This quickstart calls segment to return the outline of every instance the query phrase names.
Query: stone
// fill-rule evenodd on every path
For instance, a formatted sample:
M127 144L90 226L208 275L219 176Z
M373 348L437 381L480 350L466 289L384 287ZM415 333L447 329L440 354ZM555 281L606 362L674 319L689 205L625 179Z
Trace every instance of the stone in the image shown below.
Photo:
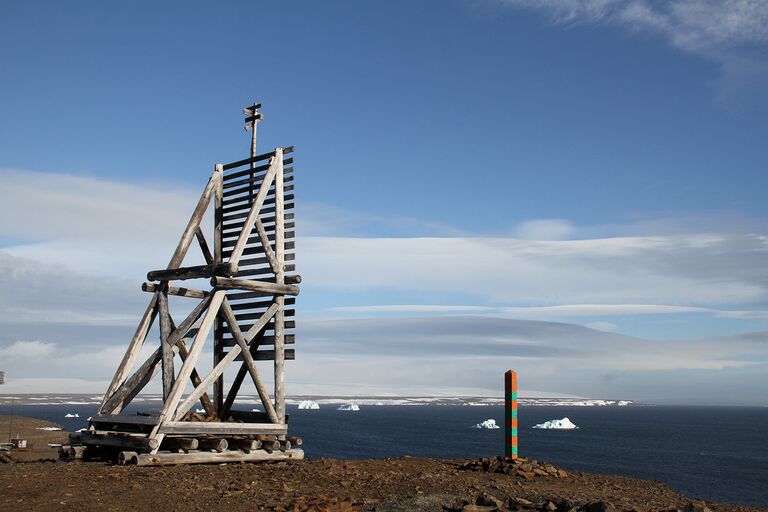
M487 493L483 493L478 496L475 502L477 505L486 506L493 506L497 508L503 508L505 505L503 501L492 495Z

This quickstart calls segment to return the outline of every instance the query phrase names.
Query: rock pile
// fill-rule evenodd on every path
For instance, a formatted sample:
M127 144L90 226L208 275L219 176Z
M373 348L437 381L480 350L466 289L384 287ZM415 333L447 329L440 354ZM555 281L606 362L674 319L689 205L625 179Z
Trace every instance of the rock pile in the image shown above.
M509 512L513 511L544 512L621 512L621 510L611 503L606 501L576 502L568 499L555 498L549 499L538 497L528 499L521 497L509 497L502 499L487 493L482 493L473 500L458 499L448 504L443 505L443 512ZM712 512L704 502L694 501L688 504L682 509L663 510L658 512Z
M524 458L510 459L499 457L495 458L482 458L478 460L464 463L459 466L460 470L480 471L492 473L503 473L509 475L513 475L527 479L533 478L538 476L547 477L563 478L568 476L567 472L550 464Z

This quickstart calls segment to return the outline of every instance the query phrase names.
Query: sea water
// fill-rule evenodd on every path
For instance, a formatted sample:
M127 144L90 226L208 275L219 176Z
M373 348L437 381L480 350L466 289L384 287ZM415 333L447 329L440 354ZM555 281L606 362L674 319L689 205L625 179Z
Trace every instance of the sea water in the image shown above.
M663 481L685 495L708 500L768 506L768 408L651 406L607 407L543 407L521 407L519 414L519 442L521 456L547 461L569 470L621 475ZM471 428L490 417L503 426L503 408L498 406L477 407L463 406L361 406L359 411L339 411L332 405L321 406L321 410L300 410L295 406L288 406L290 432L304 439L303 447L308 458L320 457L358 459L406 455L440 458L468 458L500 455L503 451L504 431ZM72 431L86 426L88 416L95 413L97 404L16 405L16 414L54 421ZM544 430L530 428L536 424L567 417L580 428L573 430ZM10 406L0 404L0 414L9 414ZM81 418L63 418L68 413L78 413Z

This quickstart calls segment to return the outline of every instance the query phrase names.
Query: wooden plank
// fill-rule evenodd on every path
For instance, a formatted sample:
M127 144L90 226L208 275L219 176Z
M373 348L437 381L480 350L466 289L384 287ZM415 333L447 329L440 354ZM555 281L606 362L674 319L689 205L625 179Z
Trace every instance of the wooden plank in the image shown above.
M104 446L128 449L151 450L156 448L160 445L157 440L144 437L106 435L96 435L86 431L80 433L80 442L85 445L98 446Z
M257 156L223 165L223 170L226 171L231 169L263 160L267 160L275 155L275 151L263 154ZM283 154L289 154L293 152L295 148L292 146L282 148ZM225 181L234 177L239 173L235 172L225 176ZM244 173L250 172L250 169Z
M245 259L241 260L239 267L243 267L255 265L259 265L269 263L265 257L258 257L254 258ZM286 261L291 261L295 260L295 254L290 253L285 255Z
M159 417L150 415L104 415L98 414L90 418L90 423L95 424L104 424L117 425L121 424L138 425L156 425L159 421Z
M120 460L124 460L126 464L135 464L139 466L157 466L187 464L216 464L236 462L278 461L293 460L304 460L304 451L298 447L292 450L268 452L264 450L254 450L249 453L239 450L230 450L222 453L212 452L169 453L165 452L154 454L138 454L134 452L124 452L129 455L120 454Z
M243 195L238 197L229 198L224 201L225 208L222 209L222 213L227 214L248 209L252 202L254 196L246 191L242 191ZM275 200L274 197L275 192L270 189L267 193L267 195L264 201L263 205L273 205ZM294 194L286 194L285 199L286 201L294 199Z
M260 221L264 227L267 233L274 233L274 218L270 218L269 223L262 218L260 218ZM223 238L235 238L239 233L239 229L235 229L223 232ZM285 222L285 228L293 230L295 227L295 222Z
M222 179L222 169L217 166L210 178L198 202L167 267L170 268L175 268L179 267L185 256L198 228L213 195L214 190Z
M237 265L253 228L255 218L258 216L264 202L267 193L277 171L277 165L275 161L282 161L282 152L281 148L277 148L275 152L276 156L270 161L270 167L255 199L246 217L245 224L236 244L231 253L229 261ZM226 215L223 219L226 220Z
M274 273L272 267L257 267L259 268L243 269L239 269L236 277L243 277L265 275ZM295 270L295 265L284 265L284 272L291 272Z
M257 361L270 361L275 359L275 350L259 350L253 354L253 359ZM295 360L295 349L284 349L284 360Z
M250 354L249 342L255 335L258 331L254 332L250 339L245 339L240 330L234 314L225 298L222 304L222 312L234 339L241 351L241 355L246 364L248 370L266 413L272 423L279 423L277 415L273 407L267 390L263 383L261 376ZM266 324L270 317L276 313L278 306L273 304L260 318L265 320L259 323Z
M215 277L211 279L211 285L221 290L232 289L237 289L258 292L262 292L266 294L294 295L298 295L300 290L297 286L277 283L270 283L259 281L240 279L235 279L220 277Z
M212 435L263 434L283 435L287 433L287 425L269 423L261 424L245 423L223 422L199 422L177 421L167 421L160 426L159 433L168 434L208 434Z
M138 355L142 347L156 314L156 306L159 293L155 293L151 299L144 313L115 374L103 398L98 412L104 412L104 408L118 388L122 385L129 374Z
M158 297L158 309L160 320L161 353L162 357L162 371L163 399L167 398L173 386L175 377L174 366L174 356L173 345L168 342L172 331L167 299L167 294L163 288Z
M258 217L254 221L258 235L266 256L274 272L280 271L277 260L273 251L266 231L264 227L260 221Z
M277 295L274 300L278 308L274 318L274 397L277 416L280 422L285 422L285 376L284 372L285 350L284 314L285 306L283 295ZM275 216L276 220L275 231L275 253L277 261L276 280L275 286L287 286L284 271L285 239L287 235L284 226L284 213L285 203L288 197L284 195L283 168L282 154L280 154L278 169L275 179L276 198L275 203ZM293 199L293 194L288 195Z
M169 286L167 292L169 295L173 295L194 298L202 299L208 296L210 292L194 289L181 287ZM160 285L158 284L144 282L141 287L144 292L154 292L160 289Z
M147 280L152 281L184 280L202 278L210 278L214 276L235 276L238 270L236 264L229 262L227 263L219 263L203 265L151 271L147 273Z

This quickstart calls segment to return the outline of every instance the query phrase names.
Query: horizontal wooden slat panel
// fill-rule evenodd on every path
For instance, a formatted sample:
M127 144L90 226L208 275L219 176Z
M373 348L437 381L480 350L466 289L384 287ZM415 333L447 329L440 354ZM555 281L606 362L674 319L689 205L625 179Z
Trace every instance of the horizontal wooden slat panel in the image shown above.
M266 296L264 293L258 292L228 292L227 297L229 301L233 301L249 299L257 298ZM295 304L295 297L286 297L285 300L287 305L289 299L293 300Z
M238 219L243 219L248 217L248 211L244 211L246 212L240 213L227 215L223 216L223 221L225 222ZM274 206L269 208L262 208L259 215L274 214L275 212ZM283 206L286 210L294 208L294 203L287 203ZM267 206L266 202L264 206Z
M226 173L224 177L223 189L225 190L237 186L243 182L247 183L263 179L270 166L269 162L255 167L229 173ZM293 163L293 158L284 158L283 162L284 168Z
M257 361L269 361L274 360L274 350L267 350L261 351L261 350L256 352L256 355L252 358ZM295 349L284 349L284 360L295 360ZM238 356L235 360L238 361L242 361L242 356Z
M256 301L244 303L239 303L229 304L234 311L264 308L265 309L272 305L275 301L269 300L265 301ZM286 297L284 301L286 305L291 305L295 304L295 297ZM228 300L232 301L232 296L228 294L227 296Z
M254 247L247 247L243 252L244 255L253 254L258 254L263 252L263 248L259 245ZM295 242L291 241L286 241L284 245L285 245L285 250L293 250L295 247ZM233 251L229 250L226 250L222 253L224 257L229 257Z
M236 277L242 277L257 276L273 274L271 267L259 267L259 268L239 270ZM295 265L284 265L284 272L291 272L295 271Z
M245 187L236 191L228 195L224 195L225 198L222 203L224 207L224 213L232 208L226 208L239 203L246 202L251 203L260 190L260 186L256 186L254 187ZM275 190L274 186L270 186L266 196L267 199L272 199L275 194ZM294 187L293 185L288 185L283 187L283 191L284 193L293 191Z
M243 227L245 223L244 221L224 223L223 222L222 229L227 230L237 229ZM263 224L275 222L275 215L262 217L260 214L260 218ZM289 212L284 214L284 220L294 220L295 216L294 212Z
M225 191L228 189L254 183L257 185L260 184L263 177L263 176L247 176L243 178L234 181L230 181L224 184L223 187ZM284 183L290 182L294 180L294 175L286 176L285 173L285 167L284 170Z
M264 346L274 346L274 335L267 335L259 338L259 347ZM231 336L226 336L222 339L222 343L224 347L231 347L237 344ZM284 336L286 344L295 344L295 334L285 334ZM227 332L226 334L231 334Z
M223 198L226 200L230 200L242 194L246 194L250 193L254 195L262 187L262 180L260 179L250 180L243 185L231 188L223 192ZM294 170L291 166L283 170L284 178L288 178L288 181L292 181ZM270 193L274 194L274 181L270 185ZM285 193L285 183L283 189ZM222 204L228 204L226 201Z
M275 155L275 151L271 151L273 152L266 153L242 160L226 164L223 165L223 170L225 171L253 163L268 159ZM284 155L292 153L294 150L294 146L290 146L282 149ZM236 177L237 172L229 174L229 176L225 175L224 178L226 181L229 178Z
M256 244L261 245L261 241L260 236L256 235L249 238L246 243L246 246ZM236 245L238 239L231 239L222 242L222 248L232 247ZM286 231L284 234L284 239L287 240L293 239L295 236L295 231ZM267 239L274 243L276 235L273 231L273 233L267 233Z
M243 227L239 228L236 228L225 231L222 232L222 238L229 238L238 237ZM270 217L270 222L265 224L262 220L262 225L263 225L267 233L274 233L276 228L275 221L274 217ZM295 228L295 222L284 222L284 229L291 230Z

